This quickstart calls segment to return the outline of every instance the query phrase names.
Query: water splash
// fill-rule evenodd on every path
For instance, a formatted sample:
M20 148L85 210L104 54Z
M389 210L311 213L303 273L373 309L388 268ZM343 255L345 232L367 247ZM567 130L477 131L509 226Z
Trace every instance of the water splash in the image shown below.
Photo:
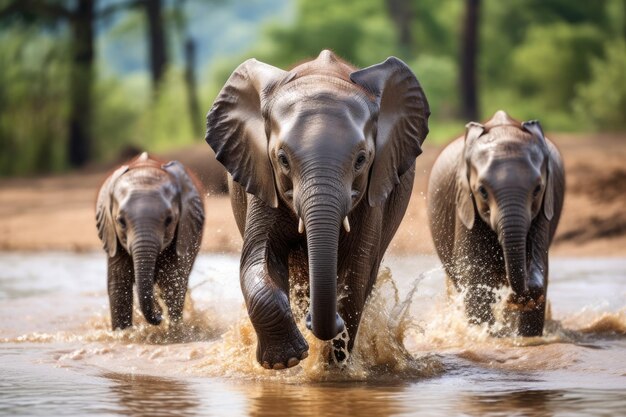
M440 362L431 354L412 355L404 345L405 336L414 323L409 311L419 280L415 281L412 288L404 299L400 298L398 289L389 269L385 268L380 273L376 284L365 307L359 331L353 351L346 366L339 368L329 363L330 344L316 339L306 328L304 319L306 308L305 304L292 305L300 330L309 344L309 357L296 367L278 372L265 370L255 360L256 338L253 328L247 316L243 317L224 334L219 342L212 345L205 354L210 358L198 365L197 369L201 374L215 376L243 377L261 380L274 380L289 383L338 381L382 381L425 378L439 374L443 369Z
M462 292L444 291L440 267L427 271L409 283L403 297L389 269L383 268L365 308L355 346L347 367L342 370L329 364L329 344L318 340L306 329L304 317L308 307L305 301L292 306L300 329L310 345L309 357L294 368L278 372L263 369L255 360L256 336L243 304L239 301L224 305L203 306L197 287L190 289L185 307L183 324L176 328L165 322L160 326L147 325L137 309L134 313L136 326L124 331L111 331L107 307L83 323L73 323L68 330L52 332L34 332L11 338L0 339L1 343L38 343L56 346L54 361L57 366L95 366L114 372L129 372L164 375L238 378L294 384L330 381L390 381L428 378L446 372L460 360L487 367L522 370L556 369L567 368L578 360L574 348L600 346L599 339L622 338L626 333L626 307L614 312L601 308L586 308L558 319L553 318L548 305L545 331L543 337L525 338L512 336L500 337L492 336L506 330L506 324L499 324L505 313L507 290L503 288L496 290L497 302L493 309L499 322L494 327L470 325L465 314ZM301 292L306 289L293 288Z
M166 315L163 323L159 326L152 326L146 322L138 306L138 302L134 302L133 317L134 326L124 330L112 331L108 309L91 317L83 324L72 330L59 331L51 333L34 332L12 338L0 339L4 343L37 343L68 342L72 343L109 342L150 344L163 345L177 343L186 343L212 340L220 336L226 330L224 316L225 312L221 312L214 307L199 307L195 301L191 289L187 294L184 310L184 321L179 325L171 325Z

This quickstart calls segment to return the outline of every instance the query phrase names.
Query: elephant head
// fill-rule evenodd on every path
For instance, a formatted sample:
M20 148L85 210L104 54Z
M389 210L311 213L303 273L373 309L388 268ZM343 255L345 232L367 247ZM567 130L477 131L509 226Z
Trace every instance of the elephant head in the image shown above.
M160 323L161 317L155 308L154 291L155 268L158 255L171 245L175 245L177 257L195 257L198 248L194 246L202 232L203 216L202 200L192 180L179 162L174 161L164 164L152 159L145 152L129 164L121 167L112 174L103 185L97 198L96 217L99 236L109 257L115 257L119 251L126 251L133 259L135 282L137 286L139 303L144 316L149 323L156 325Z
M483 221L496 233L503 252L508 283L516 296L530 296L536 298L543 293L545 283L530 281L527 272L530 260L528 235L532 223L539 215L550 221L554 214L554 188L551 176L551 160L549 148L539 123L535 121L520 123L512 119L503 111L499 111L484 125L471 122L466 126L464 157L458 175L458 183L456 200L458 216L467 229L472 229L476 221Z
M337 268L338 244L342 226L350 232L350 213L359 204L379 205L383 203L403 174L410 169L421 150L421 145L427 134L428 104L419 82L406 64L392 56L382 63L358 71L339 59L331 51L323 51L316 59L285 71L252 59L245 62L236 69L224 86L208 115L206 140L235 181L239 182L246 190L274 208L281 206L291 211L293 220L300 233L306 234L308 252L312 332L320 339L327 340L336 336L343 326L342 320L337 314Z

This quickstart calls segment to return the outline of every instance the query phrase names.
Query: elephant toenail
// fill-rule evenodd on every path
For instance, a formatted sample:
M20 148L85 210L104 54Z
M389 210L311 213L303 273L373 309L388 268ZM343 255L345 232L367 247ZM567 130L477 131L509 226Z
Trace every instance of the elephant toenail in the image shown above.
M305 353L304 351L300 357L300 360L303 360L308 357L309 353L308 355L308 351L305 351Z
M263 368L267 369L271 369L271 368L268 362L266 361L265 360L262 364Z
M293 357L289 359L287 363L287 367L290 368L296 366L298 363L299 365L300 360L294 357Z
M276 370L280 370L285 369L285 365L282 363L277 363L273 365L273 369Z

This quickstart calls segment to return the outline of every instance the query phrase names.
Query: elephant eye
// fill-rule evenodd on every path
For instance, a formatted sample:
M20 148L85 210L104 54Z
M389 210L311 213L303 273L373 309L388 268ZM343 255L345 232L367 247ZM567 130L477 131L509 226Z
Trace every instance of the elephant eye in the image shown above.
M122 229L124 229L128 226L127 225L125 218L121 216L118 216L116 220L119 225Z
M488 198L488 193L485 187L481 185L481 186L478 187L478 192L483 200L487 200Z
M165 219L165 227L167 227L172 223L173 219L171 215L168 215Z
M279 162L284 168L289 169L289 162L286 155L284 151L280 150L278 153L277 157Z
M537 185L533 191L533 197L537 197L541 191L541 185Z
M361 169L366 161L366 157L364 153L360 153L355 162L354 169L357 171Z

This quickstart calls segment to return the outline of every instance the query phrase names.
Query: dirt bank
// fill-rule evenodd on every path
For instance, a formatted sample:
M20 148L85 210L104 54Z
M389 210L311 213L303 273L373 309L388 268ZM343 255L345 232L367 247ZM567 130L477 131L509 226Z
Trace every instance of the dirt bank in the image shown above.
M565 161L568 186L563 214L553 249L554 254L572 256L626 256L626 144L626 135L585 135L551 134L561 151ZM50 178L0 180L0 250L97 250L101 246L96 234L94 215L94 205L97 189L106 175L102 169L93 169ZM164 159L176 158L194 170L203 181L211 184L206 200L206 225L202 248L206 251L221 252L234 252L240 250L241 242L231 211L228 198L215 192L220 189L219 171L207 146L200 144L194 147L163 155ZM390 248L390 252L398 254L419 253L431 253L433 249L426 221L425 198L428 173L442 147L425 146L424 153L417 159L417 177L411 202L403 222Z

